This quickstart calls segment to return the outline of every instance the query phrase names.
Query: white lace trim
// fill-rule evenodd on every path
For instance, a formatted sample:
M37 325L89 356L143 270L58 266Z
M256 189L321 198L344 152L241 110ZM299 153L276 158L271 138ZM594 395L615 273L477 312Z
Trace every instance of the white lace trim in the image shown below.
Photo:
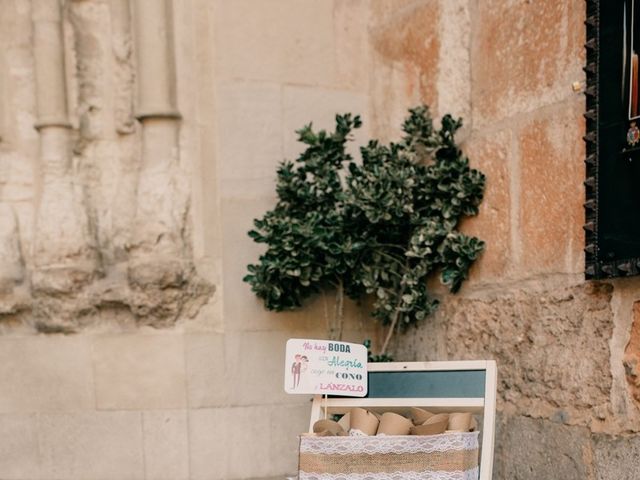
M455 471L451 472L437 471L409 472L379 473L375 473L355 474L351 473L347 474L320 474L303 472L299 472L299 480L478 480L479 472L479 468L464 471Z
M358 429L353 429L353 428L349 430L349 435L352 436L363 437L361 436L366 436L368 435Z
M478 431L468 433L446 433L437 435L421 436L363 436L325 437L302 436L300 443L300 453L337 455L346 454L419 453L427 453L478 449Z

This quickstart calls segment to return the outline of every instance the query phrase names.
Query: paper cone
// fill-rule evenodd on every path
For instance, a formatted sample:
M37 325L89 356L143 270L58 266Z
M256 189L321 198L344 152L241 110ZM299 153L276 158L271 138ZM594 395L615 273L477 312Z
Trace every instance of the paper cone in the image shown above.
M410 435L429 435L440 434L445 432L447 428L449 420L449 414L438 414L431 417L422 425L417 426L413 426L410 431Z
M412 421L414 425L421 425L431 417L434 415L433 413L423 409L414 407L410 407L408 416Z
M314 423L313 427L313 431L319 436L346 436L347 434L345 430L335 421L326 419L322 419Z
M378 428L379 422L378 418L373 413L361 408L353 408L350 413L350 427L349 434L354 435L362 434L365 435L375 435Z
M338 424L342 427L345 432L348 432L350 429L350 412L347 412L338 422Z
M449 415L449 421L447 429L448 431L457 432L467 432L470 430L472 418L472 414L468 412L463 413L453 413Z
M469 430L471 432L478 430L478 424L475 417L472 416L470 425Z
M413 424L412 421L402 416L392 412L387 412L383 414L378 428L377 435L408 435Z

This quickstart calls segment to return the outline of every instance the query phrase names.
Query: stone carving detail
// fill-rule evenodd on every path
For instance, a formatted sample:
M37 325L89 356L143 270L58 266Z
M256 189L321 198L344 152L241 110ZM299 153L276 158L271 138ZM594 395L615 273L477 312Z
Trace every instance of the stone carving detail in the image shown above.
M0 314L14 314L25 308L25 292L20 287L25 279L25 271L17 219L14 210L6 203L0 203Z
M141 123L142 133L142 164L138 190L137 212L129 258L128 276L129 284L137 297L144 300L134 308L140 313L163 316L166 308L172 309L172 303L157 302L167 291L169 298L185 289L205 292L207 287L195 279L187 233L189 209L188 184L179 167L179 141L180 115L177 108L176 95L176 79L172 24L171 2L167 0L133 0L133 14L138 87L138 96L136 116Z
M116 131L120 134L129 134L135 132L135 121L133 116L134 88L133 41L132 37L130 9L129 0L114 0L110 1L112 33L112 49L115 62L114 68L115 82L115 113Z
M32 3L37 111L37 127L40 138L40 157L42 177L42 191L36 215L34 240L32 284L35 291L56 294L70 293L93 280L98 268L98 257L92 237L83 196L74 177L70 144L71 140L71 129L67 108L67 83L64 69L65 59L60 0L42 0Z
M117 317L155 326L170 326L178 319L194 316L213 294L214 287L199 277L194 266L190 235L190 187L180 163L180 116L177 108L171 4L169 0L89 0L83 1L39 0L31 2L37 123L39 146L39 178L33 181L39 186L32 238L21 239L17 218L8 204L0 203L0 320L18 317L43 332L70 332L104 319Z

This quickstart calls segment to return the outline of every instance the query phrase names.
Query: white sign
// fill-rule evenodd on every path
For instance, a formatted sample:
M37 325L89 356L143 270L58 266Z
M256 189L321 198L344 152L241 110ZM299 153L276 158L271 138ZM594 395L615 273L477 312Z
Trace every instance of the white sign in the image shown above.
M286 392L292 394L325 394L342 396L363 397L367 395L367 350L364 345L351 343L323 340L301 339L288 339L286 346L286 351L284 383Z

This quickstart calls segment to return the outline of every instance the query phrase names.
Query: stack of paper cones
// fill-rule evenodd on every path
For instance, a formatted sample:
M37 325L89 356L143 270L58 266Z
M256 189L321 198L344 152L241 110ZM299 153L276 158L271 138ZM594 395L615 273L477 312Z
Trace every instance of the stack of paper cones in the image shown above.
M418 408L410 408L406 417L390 411L380 415L362 408L353 408L338 421L325 419L317 421L313 427L314 433L319 436L377 436L394 435L435 435L447 432L468 432L477 430L477 422L470 412L442 413L437 414Z

